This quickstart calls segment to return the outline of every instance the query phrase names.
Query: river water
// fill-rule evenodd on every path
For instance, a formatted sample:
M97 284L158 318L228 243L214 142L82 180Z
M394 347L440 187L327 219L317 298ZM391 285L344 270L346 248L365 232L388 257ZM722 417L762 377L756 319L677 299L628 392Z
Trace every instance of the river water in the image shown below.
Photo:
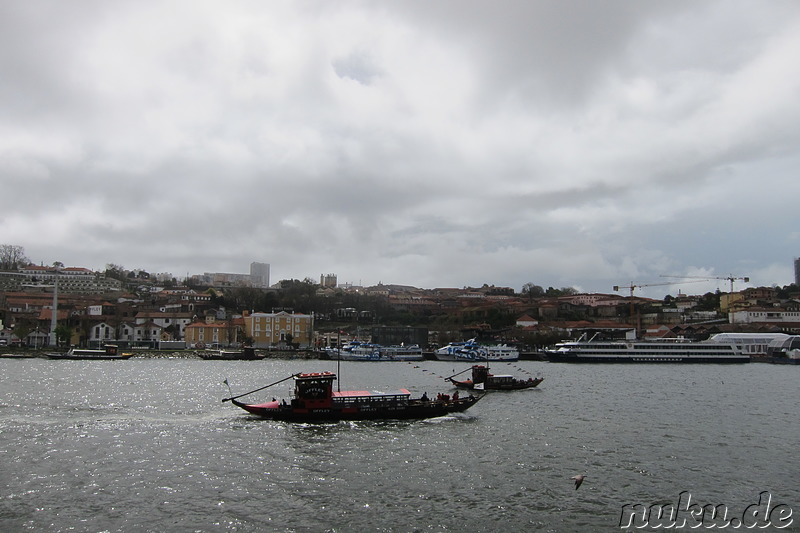
M264 532L624 531L623 506L678 503L682 493L700 505L723 505L738 518L766 492L772 504L800 512L800 417L800 368L774 365L573 365L530 361L496 364L492 371L524 377L543 375L546 380L535 390L490 393L465 414L429 420L295 425L258 420L221 399L228 395L225 378L236 393L246 392L301 371L337 371L336 362L305 360L222 361L135 358L125 361L57 361L41 359L0 360L0 531ZM467 367L454 363L428 361L417 363L341 363L342 389L392 390L405 387L416 393L453 392L442 378ZM289 396L291 384L287 381L249 399ZM577 491L570 476L588 475ZM798 530L799 514L787 526L783 531Z

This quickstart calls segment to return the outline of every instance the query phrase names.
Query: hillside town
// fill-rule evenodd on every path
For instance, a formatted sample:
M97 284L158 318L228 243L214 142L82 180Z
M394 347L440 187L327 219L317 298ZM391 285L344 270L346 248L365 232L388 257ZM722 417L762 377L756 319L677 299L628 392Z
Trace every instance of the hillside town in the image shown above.
M800 289L796 283L785 287L761 287L699 295L677 294L660 300L636 296L631 286L629 294L583 294L569 288L547 289L529 283L518 292L512 288L492 286L429 289L387 284L365 287L337 283L336 274L322 274L318 282L309 279L269 282L269 264L253 262L249 274L203 273L179 281L172 276L125 269L112 264L102 273L81 267L24 264L0 271L0 345L39 348L51 346L99 346L110 343L133 349L172 349L243 346L271 350L320 350L359 338L387 344L411 343L430 348L469 338L512 343L527 351L588 332L602 332L611 338L681 338L700 340L721 332L800 332Z

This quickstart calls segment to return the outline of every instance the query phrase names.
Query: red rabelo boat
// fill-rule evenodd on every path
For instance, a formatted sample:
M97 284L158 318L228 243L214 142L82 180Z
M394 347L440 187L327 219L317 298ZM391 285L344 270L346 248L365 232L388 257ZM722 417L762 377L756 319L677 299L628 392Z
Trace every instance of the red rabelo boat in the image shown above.
M482 396L450 397L441 395L436 399L429 399L425 393L420 398L412 398L410 392L405 389L390 393L363 391L333 391L333 383L336 379L336 374L331 372L296 374L285 379L249 393L224 399L252 414L271 420L294 422L325 422L345 420L416 419L432 418L465 411L477 403ZM295 379L294 397L290 402L274 400L259 404L249 404L238 401L239 398L292 378Z
M464 380L454 380L455 375L444 379L451 382L458 388L473 390L515 390L532 388L538 386L545 378L539 378L517 379L510 375L490 374L488 366L480 365L474 365L471 367L472 373L472 379Z

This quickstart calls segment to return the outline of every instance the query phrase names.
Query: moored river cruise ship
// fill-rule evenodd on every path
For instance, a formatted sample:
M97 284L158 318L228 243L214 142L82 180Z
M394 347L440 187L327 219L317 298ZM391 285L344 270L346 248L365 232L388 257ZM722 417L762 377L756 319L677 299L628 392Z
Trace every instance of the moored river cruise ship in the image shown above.
M731 342L711 340L696 342L683 339L673 339L644 341L622 340L587 340L583 337L575 341L564 341L544 351L547 361L556 362L589 363L746 363L750 361L750 354L744 353L739 346Z

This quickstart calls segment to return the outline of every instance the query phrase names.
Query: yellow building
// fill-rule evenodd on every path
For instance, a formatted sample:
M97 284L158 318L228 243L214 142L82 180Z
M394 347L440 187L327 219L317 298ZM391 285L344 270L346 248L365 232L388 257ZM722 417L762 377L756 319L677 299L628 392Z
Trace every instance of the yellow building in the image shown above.
M745 299L744 294L740 292L736 293L724 293L720 294L720 311L723 313L727 313L739 304L743 303Z
M208 315L204 322L195 322L187 325L184 330L184 336L187 347L197 348L222 346L221 347L237 346L244 341L244 337L243 324L241 319L236 319L224 322L216 321L213 315Z
M301 349L309 348L312 342L313 326L313 315L308 314L292 313L283 311L275 313L244 313L244 320L246 335L253 340L253 346L257 348L266 348L293 345Z

